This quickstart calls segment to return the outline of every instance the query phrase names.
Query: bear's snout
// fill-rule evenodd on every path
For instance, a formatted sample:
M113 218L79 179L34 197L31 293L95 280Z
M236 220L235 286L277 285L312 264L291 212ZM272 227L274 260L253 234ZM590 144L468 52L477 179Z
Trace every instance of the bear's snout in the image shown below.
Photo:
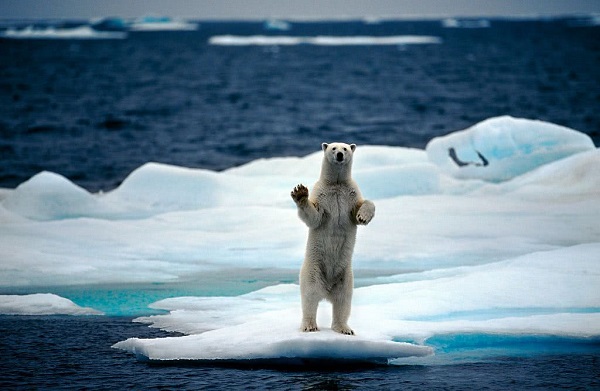
M336 160L339 162L342 162L344 159L344 154L341 152L337 152L336 156Z

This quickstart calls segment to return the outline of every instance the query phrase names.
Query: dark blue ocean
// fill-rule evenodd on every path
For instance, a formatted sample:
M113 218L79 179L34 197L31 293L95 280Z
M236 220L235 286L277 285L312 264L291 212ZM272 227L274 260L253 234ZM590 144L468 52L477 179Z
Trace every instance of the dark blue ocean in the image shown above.
M222 366L184 364L164 366L139 362L131 355L120 350L110 349L112 344L130 337L152 338L163 337L169 334L131 322L131 318L91 317L28 317L0 316L0 353L0 387L4 390L58 389L75 390L87 389L124 390L160 389L165 390L185 389L230 390L242 389L321 390L419 390L443 389L448 390L492 390L523 389L546 390L571 389L591 390L600 388L600 354L586 347L582 352L508 356L500 356L480 362L427 366L413 365L381 367L327 368L270 367L257 364Z
M201 22L199 31L130 33L124 40L0 40L0 187L13 188L42 170L57 172L92 192L115 189L132 170L149 161L216 170L221 170L261 158L280 156L301 156L316 151L324 140L423 148L431 138L465 128L487 118L503 115L545 120L585 132L600 146L600 28L561 19L536 21L492 20L490 28L444 28L439 21L292 23L290 31L266 31L260 22ZM0 316L0 389L300 389L304 390L397 389L600 389L600 349L536 349L535 353L496 356L487 360L442 365L363 368L273 368L266 366L158 366L139 362L131 355L110 346L129 337L160 337L168 334L131 321L137 310L129 316L45 317ZM439 37L441 44L363 46L217 46L207 44L211 35L235 35L338 36L376 36L421 35Z
M289 31L265 32L262 23L202 23L196 32L130 33L126 40L0 40L0 187L14 187L43 169L58 173L91 191L114 189L133 169L149 161L220 170L259 158L275 156L300 156L316 151L324 140L343 140L360 144L404 146L423 148L432 137L463 129L489 117L504 115L549 121L585 132L600 146L600 41L597 37L600 27L572 27L565 20L529 22L495 21L485 29L444 29L438 21L423 22L341 23L293 23ZM390 46L262 46L226 47L206 44L211 35L252 35L256 34L369 36L422 35L440 37L443 44Z

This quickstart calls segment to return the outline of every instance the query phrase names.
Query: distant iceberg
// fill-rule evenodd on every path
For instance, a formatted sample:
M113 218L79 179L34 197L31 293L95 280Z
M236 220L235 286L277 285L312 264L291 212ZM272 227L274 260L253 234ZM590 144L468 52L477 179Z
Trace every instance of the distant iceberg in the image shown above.
M391 36L316 36L312 37L302 36L274 36L258 35L248 36L220 35L209 38L209 44L213 45L230 46L268 46L279 45L283 46L304 45L331 46L351 46L362 45L366 46L393 45L430 44L439 44L443 42L440 38L431 36L415 36L411 35Z
M270 19L266 21L265 21L263 25L263 26L265 30L280 31L287 31L291 29L291 24L288 22L284 20L278 19Z
M146 16L133 20L129 25L129 30L132 31L144 32L155 31L194 31L198 29L198 24L196 23L175 19L165 16Z
M455 28L474 29L487 28L491 27L491 22L486 19L464 19L450 18L446 18L441 21L441 25L445 28Z
M381 24L384 20L382 17L378 16L366 16L362 19L363 23L364 23L368 25L376 25Z
M123 32L128 30L129 24L125 19L117 17L107 17L105 18L94 18L89 21L90 26L97 31L119 31Z
M49 26L47 27L39 27L29 26L23 29L10 28L3 32L0 36L5 38L16 39L123 39L127 37L127 33L122 31L102 31L96 30L87 25L69 28L62 28Z

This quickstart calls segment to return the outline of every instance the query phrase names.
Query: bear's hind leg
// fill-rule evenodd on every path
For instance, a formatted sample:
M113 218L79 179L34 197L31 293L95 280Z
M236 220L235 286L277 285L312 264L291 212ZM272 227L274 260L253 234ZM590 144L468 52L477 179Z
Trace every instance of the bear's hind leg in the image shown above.
M302 299L302 310L303 314L301 327L301 331L306 332L314 332L319 331L317 325L316 318L318 306L320 299L317 294L310 294L302 293L301 297Z
M354 335L354 331L349 327L347 323L350 316L351 309L352 287L352 278L348 281L334 292L331 297L333 308L332 330L339 333L349 335Z

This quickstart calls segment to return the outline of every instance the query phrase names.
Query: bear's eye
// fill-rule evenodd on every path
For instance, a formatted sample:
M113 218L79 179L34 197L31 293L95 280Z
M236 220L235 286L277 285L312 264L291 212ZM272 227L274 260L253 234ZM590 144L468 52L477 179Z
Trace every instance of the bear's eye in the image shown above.
M346 151L347 151L347 148L344 147L343 150Z
M335 151L336 149L336 147L333 147L332 150Z

